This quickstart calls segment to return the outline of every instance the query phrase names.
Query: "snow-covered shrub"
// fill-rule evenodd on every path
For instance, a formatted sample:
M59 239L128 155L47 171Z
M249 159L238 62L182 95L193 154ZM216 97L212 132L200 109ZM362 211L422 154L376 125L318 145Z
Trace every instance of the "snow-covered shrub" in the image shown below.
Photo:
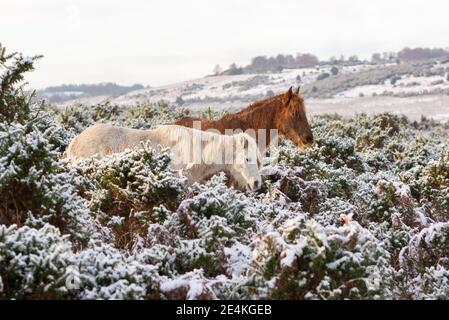
M66 287L66 282L72 274L70 272L70 267L74 265L75 261L72 249L72 245L67 236L62 236L58 229L48 224L39 229L32 228L25 226L18 229L15 225L8 227L4 225L0 225L0 280L2 283L3 290L0 290L0 297L17 299L26 298L42 299L43 298L67 298L71 296Z
M16 59L10 66L5 63L15 56L11 57L5 61L1 60L1 68L6 66L7 72L2 77L0 93L2 104L1 112L4 119L0 124L0 201L2 205L0 209L0 223L7 225L16 224L20 226L25 224L40 226L48 222L60 228L63 233L68 233L74 238L83 239L92 233L93 222L85 205L85 201L75 191L78 178L75 172L69 168L65 162L59 159L60 153L68 143L70 135L57 123L52 119L53 114L46 110L42 104L36 104L31 101L31 97L26 95L19 84L22 78L21 73L32 69L33 58L27 59L21 57Z
M316 170L314 164L319 160L336 168L340 168L344 166L361 172L363 169L362 163L360 157L356 152L354 139L347 137L339 137L332 132L329 131L321 136L315 136L315 144L312 148L305 150L281 149L278 156L280 161L289 165L298 166L305 166L306 175L314 169Z
M344 217L344 225L340 227L324 227L312 220L300 216L287 221L277 230L262 236L253 253L253 267L257 275L256 280L257 290L268 298L285 299L335 299L350 298L361 299L382 297L382 284L377 277L381 274L385 277L382 281L387 282L388 252L380 246L378 240L356 222L351 221L350 216Z
M449 152L445 150L442 150L438 159L429 161L426 166L417 166L402 174L401 175L402 180L410 185L412 193L417 200L421 202L427 202L435 209L432 214L432 218L439 221L447 221L449 214Z
M142 146L127 150L120 154L115 154L101 159L91 158L78 162L75 166L79 173L84 177L87 185L83 187L85 196L90 200L89 205L90 209L99 216L101 221L110 226L116 235L116 244L125 247L131 245L135 241L134 236L144 234L149 224L158 221L162 221L166 218L158 213L162 211L153 209L162 204L169 209L175 209L180 195L183 189L185 179L178 177L176 173L169 168L170 156L165 150L151 148L147 143L142 143Z
M3 205L0 210L2 214L0 220L4 223L24 224L30 216L41 218L54 223L67 230L68 225L81 232L87 222L84 202L82 198L76 195L74 183L76 184L77 177L74 171L69 169L66 163L58 159L59 155L58 149L51 142L56 127L49 127L43 133L35 127L15 123L8 126L0 124L0 172L0 195Z
M113 104L107 101L94 105L88 107L84 105L78 104L61 107L55 109L56 119L68 130L77 134L92 125L99 122L104 123L109 123L120 126L124 126L139 129L149 129L160 124L168 124L173 123L174 119L188 115L187 109L183 108L176 108L169 106L166 102L162 101L155 103L143 103L135 105L125 106L120 106Z
M402 249L400 259L401 265L409 271L409 275L422 272L429 267L441 266L449 269L449 222L437 222L423 229L410 240L409 244Z
M177 256L178 269L188 271L201 267L209 274L216 274L223 271L225 267L223 262L224 248L233 244L235 239L249 231L256 229L257 216L261 213L252 207L251 203L254 199L226 186L226 177L222 174L213 177L209 182L204 185L195 184L191 191L191 195L180 204L176 212L167 223L167 228L188 241L181 241L181 246Z
M56 111L57 115L56 119L68 130L70 130L77 134L81 133L85 129L95 123L94 119L93 119L88 107L81 105L72 105L60 109Z
M436 300L447 300L449 296L449 271L448 269L438 265L439 266L433 267L426 268L426 269L422 276L417 277L413 282L410 292L410 297L415 299Z
M33 95L31 95L24 93L24 73L34 70L33 62L42 57L41 56L29 57L25 57L21 54L17 53L6 54L6 49L0 43L0 122L5 123L19 122L22 123L30 119L30 109L32 105L30 101Z
M75 291L80 299L128 299L161 298L159 294L159 278L156 267L148 263L145 254L134 254L121 251L109 244L102 242L92 241L86 249L75 254L76 263L77 279L79 289Z
M112 104L108 101L105 101L107 102L97 104L93 106L92 107L90 111L92 117L95 122L100 121L106 121L113 120L118 118L120 114L120 110L119 106Z

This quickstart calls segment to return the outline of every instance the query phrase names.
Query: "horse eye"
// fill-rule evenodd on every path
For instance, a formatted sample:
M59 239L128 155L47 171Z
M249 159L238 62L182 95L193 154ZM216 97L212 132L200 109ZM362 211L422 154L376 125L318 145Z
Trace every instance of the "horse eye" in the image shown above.
M250 159L248 158L246 158L246 162L250 162Z

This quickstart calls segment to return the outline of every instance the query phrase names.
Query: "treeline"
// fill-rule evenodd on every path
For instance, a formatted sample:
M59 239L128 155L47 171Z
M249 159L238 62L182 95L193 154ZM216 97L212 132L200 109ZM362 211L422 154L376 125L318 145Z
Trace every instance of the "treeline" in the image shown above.
M354 55L347 58L341 55L340 58L332 57L327 60L319 60L317 56L309 53L299 53L294 56L289 54L285 55L281 54L269 57L265 56L259 56L252 58L251 63L246 66L239 66L233 62L224 72L218 64L213 71L214 75L233 75L253 73L279 72L285 69L292 69L312 67L322 64L343 65L355 65L363 63L383 63L416 61L432 59L444 57L449 57L449 50L441 48L405 48L398 52L392 52L374 53L369 61L362 61L358 56Z
M228 69L223 72L218 64L214 69L214 74L217 75L221 74L224 75L233 75L249 73L280 72L284 69L289 69L313 67L320 63L319 59L315 55L308 53L299 53L294 56L289 54L285 55L281 54L272 57L260 56L254 57L249 65L242 67L237 66L235 63L231 64Z
M402 61L411 61L422 60L433 59L443 57L449 57L449 50L440 48L433 48L435 49L427 48L416 48L412 49L408 48L405 48L399 52L398 53L398 58Z
M48 87L44 89L39 91L39 95L46 98L52 102L60 102L72 99L78 97L85 97L107 95L118 95L126 93L132 91L142 89L145 87L140 84L136 84L129 86L117 85L119 84L107 82L109 83L89 84L64 84L64 85Z
M318 64L319 62L318 58L314 55L308 53L302 54L298 53L295 57L291 55L285 55L279 54L275 57L266 57L262 56L254 57L249 65L245 67L246 71L250 72L273 71L280 71L286 68L290 69L295 68L299 68L312 67Z

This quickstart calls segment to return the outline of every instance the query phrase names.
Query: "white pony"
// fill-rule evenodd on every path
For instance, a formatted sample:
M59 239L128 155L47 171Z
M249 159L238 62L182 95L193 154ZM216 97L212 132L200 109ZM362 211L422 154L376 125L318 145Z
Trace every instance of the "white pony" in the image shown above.
M148 130L140 130L114 126L107 124L96 124L86 129L71 141L66 152L67 158L73 162L79 159L95 156L99 157L122 152L127 149L139 146L142 141L149 141L151 147L161 146L170 149L172 157L171 168L186 176L189 182L200 182L214 174L224 171L230 175L230 179L235 182L238 188L256 190L261 186L261 176L259 171L261 160L261 156L254 138L247 134L241 133L234 135L223 135L215 133L202 131L177 125L164 125Z

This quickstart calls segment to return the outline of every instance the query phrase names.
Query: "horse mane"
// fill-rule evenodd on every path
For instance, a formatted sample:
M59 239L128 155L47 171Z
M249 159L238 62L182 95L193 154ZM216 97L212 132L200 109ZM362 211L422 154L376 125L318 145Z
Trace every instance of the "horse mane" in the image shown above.
M255 111L262 107L272 107L274 103L278 102L279 99L279 103L283 94L279 94L279 95L263 99L258 100L252 103L247 107L239 112L235 113L237 115L242 115L251 112Z
M233 135L224 135L218 132L203 131L192 128L179 125L161 125L153 131L165 135L165 137L172 141L182 142L184 143L183 139L189 139L186 141L190 141L190 139L200 140L202 143L202 151L207 144L211 152L205 154L208 156L214 155L218 152L223 152L226 143L235 143L238 136L242 135L251 143L257 144L253 137L246 133L241 133ZM261 156L258 152L257 154L258 160L261 160ZM209 158L205 160L213 160Z
M283 94L279 94L279 95L263 99L258 100L252 103L241 111L231 114L225 114L222 118L215 120L205 120L198 117L187 116L179 119L173 124L182 126L191 121L195 121L200 120L204 122L214 122L227 119L236 117L248 114L255 111L259 111L260 108L272 108L274 104L280 100Z

